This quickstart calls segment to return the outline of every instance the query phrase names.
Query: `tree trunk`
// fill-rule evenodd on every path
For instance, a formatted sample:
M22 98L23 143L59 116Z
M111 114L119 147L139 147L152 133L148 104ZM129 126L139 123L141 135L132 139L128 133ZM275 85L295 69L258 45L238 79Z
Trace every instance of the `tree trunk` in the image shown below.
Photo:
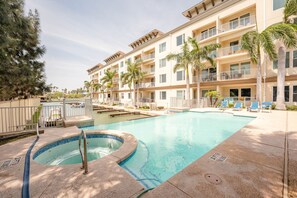
M281 46L278 50L278 66L277 83L277 96L276 105L276 109L282 110L286 110L285 99L284 93L285 79L285 54L286 54L284 46Z
M261 63L261 58L258 58L257 69L257 86L256 99L261 105L262 101L262 78Z
M134 96L133 94L134 99L133 103L134 109L136 106L136 86L134 82L133 84L133 92Z
M137 92L137 107L139 107L139 87L140 85L138 83Z
M185 69L186 75L186 97L187 95L186 99L188 104L188 108L189 106L191 109L190 99L190 88L189 77L189 73L188 68Z
M113 101L112 88L110 90L110 105L113 105Z
M200 108L200 73L199 69L195 70L197 71L196 77L197 83L196 81L197 85L197 107Z

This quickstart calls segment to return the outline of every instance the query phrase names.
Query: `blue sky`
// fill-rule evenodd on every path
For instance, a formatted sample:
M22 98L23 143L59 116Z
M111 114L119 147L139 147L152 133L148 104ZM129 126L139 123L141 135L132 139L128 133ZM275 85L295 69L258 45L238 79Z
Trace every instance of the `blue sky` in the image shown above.
M110 55L119 50L126 52L131 50L128 44L145 34L154 29L166 32L188 21L181 13L201 0L26 0L25 3L26 10L31 9L37 9L40 14L42 31L41 36L42 44L46 46L47 51L43 58L46 63L46 69L47 82L59 87L59 89L66 88L69 90L78 88L83 86L84 80L89 80L86 70L100 62Z

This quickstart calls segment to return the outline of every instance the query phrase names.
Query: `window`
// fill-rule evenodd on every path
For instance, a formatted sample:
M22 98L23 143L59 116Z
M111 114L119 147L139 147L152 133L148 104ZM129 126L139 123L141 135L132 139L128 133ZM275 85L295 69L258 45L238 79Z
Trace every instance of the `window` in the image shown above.
M185 34L183 34L181 35L176 37L176 46L179 46L183 44L185 40Z
M289 68L290 66L290 52L286 52L286 57L285 64L285 68Z
M236 29L238 26L238 18L235 19L231 20L230 19L229 25L230 29Z
M273 63L273 69L277 69L278 67L278 60L274 60Z
M164 59L160 59L159 62L159 66L160 68L165 67L166 67L166 58L162 58Z
M297 102L297 86L293 86L293 102Z
M289 90L289 86L285 86L284 89L285 102L289 102L289 97L290 93ZM275 102L277 99L277 88L275 85L273 88L273 101Z
M166 42L159 44L159 53L166 51Z
M127 61L127 63L131 62L131 58L128 58Z
M207 38L208 38L208 30L204 30L206 31L202 31L201 34L201 40L203 40Z
M297 67L297 50L295 51L293 51L293 67Z
M121 93L121 99L124 99L124 93Z
M216 35L216 27L213 27L209 29L209 37Z
M124 66L124 62L122 60L120 63L120 67L123 67Z
M166 74L161 74L160 77L160 83L166 83Z
M185 90L177 90L176 95L177 98L180 99L185 99Z
M241 16L240 17L240 24L241 26L245 26L249 25L250 21L250 14L249 13Z
M250 99L251 95L251 89L249 88L242 88L241 91L241 97L249 97Z
M230 97L238 97L238 91L239 93L238 89L230 89Z
M182 71L178 71L176 72L177 76L176 74L177 78L177 81L180 81L185 80L185 73L183 69Z
M239 41L232 41L234 42L230 42L230 47L232 52L235 52L233 51L239 50Z
M100 70L99 75L101 75L101 71Z
M273 10L276 10L281 8L284 7L285 3L285 0L273 0Z
M234 64L230 65L230 72L231 76L238 74L239 69L239 65L237 64Z
M160 91L160 100L166 100L166 91Z
M241 63L241 73L244 75L249 75L250 73L250 62L245 62L247 63Z
M128 99L131 99L131 93L128 93Z

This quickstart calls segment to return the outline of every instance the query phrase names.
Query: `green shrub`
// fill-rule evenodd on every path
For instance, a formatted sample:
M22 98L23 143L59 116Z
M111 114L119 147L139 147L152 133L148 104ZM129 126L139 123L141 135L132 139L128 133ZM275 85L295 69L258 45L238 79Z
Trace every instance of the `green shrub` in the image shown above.
M287 106L287 110L290 111L297 111L297 105L290 105L292 106Z
M164 108L164 106L158 106L157 109L159 110L163 110Z
M272 104L272 110L275 110L276 106L276 104Z
M229 108L233 108L234 106L234 104L233 103L229 103L228 106Z

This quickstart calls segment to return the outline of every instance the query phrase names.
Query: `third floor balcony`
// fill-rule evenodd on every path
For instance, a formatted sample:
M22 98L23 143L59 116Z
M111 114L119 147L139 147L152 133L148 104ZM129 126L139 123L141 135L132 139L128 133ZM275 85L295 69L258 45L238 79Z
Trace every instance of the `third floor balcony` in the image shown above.
M255 15L250 14L246 14L239 17L234 18L228 22L222 24L219 30L220 30L220 33L227 32L233 30L239 29L245 27L251 26L256 24L256 19Z

